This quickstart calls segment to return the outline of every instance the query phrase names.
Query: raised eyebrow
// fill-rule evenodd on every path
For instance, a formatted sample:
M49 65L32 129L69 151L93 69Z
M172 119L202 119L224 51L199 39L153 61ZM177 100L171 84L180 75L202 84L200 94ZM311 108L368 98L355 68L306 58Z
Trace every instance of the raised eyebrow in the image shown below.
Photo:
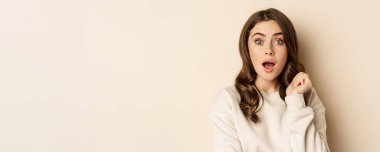
M273 34L273 36L283 35L283 33L282 32L278 32L278 33Z
M266 37L266 35L262 33L261 33L257 32L259 33L254 33L252 36L252 37L256 35L260 35ZM273 36L283 35L283 33L282 32L278 32L272 35Z
M265 37L266 35L262 33L261 33L257 32L259 33L255 33L251 36L254 37L256 35L260 35Z

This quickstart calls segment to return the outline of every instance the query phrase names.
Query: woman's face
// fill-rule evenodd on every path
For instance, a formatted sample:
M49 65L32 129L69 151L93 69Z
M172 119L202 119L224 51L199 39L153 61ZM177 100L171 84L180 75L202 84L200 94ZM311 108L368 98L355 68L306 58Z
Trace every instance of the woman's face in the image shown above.
M251 29L248 40L248 46L250 57L257 75L257 79L262 79L267 81L271 81L275 80L282 71L286 63L288 53L283 36L282 30L279 26L276 21L270 20L268 21L260 22L255 25L253 29Z

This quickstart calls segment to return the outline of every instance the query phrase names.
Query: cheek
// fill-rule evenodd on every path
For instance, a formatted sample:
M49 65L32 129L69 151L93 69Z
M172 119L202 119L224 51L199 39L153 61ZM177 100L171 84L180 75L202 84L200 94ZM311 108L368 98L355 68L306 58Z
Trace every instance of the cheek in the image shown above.
M286 49L283 50L278 52L278 59L284 64L285 64L287 59L288 53Z
M252 60L255 59L259 58L263 56L262 50L259 49L261 49L260 47L250 46L249 47L249 54Z

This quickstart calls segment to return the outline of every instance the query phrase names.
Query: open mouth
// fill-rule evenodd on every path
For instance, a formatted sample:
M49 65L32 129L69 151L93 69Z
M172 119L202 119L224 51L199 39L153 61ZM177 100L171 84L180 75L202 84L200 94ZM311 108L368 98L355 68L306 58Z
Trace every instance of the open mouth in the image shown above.
M276 64L274 62L270 61L264 61L266 62L262 63L263 66L265 71L268 72L272 72Z

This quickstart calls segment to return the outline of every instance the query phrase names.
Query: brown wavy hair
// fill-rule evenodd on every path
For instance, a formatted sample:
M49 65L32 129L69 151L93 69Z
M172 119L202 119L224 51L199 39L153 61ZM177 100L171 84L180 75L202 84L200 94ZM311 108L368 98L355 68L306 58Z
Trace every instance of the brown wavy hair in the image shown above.
M240 101L240 107L245 116L251 120L256 123L259 119L256 113L260 110L263 104L260 103L260 98L262 103L263 97L260 91L256 88L255 82L257 75L250 58L248 47L248 39L250 32L254 27L257 23L272 20L277 22L281 29L283 34L285 43L288 53L287 61L282 71L277 78L279 83L279 92L281 99L285 101L286 91L287 87L291 82L297 73L305 71L304 66L299 62L298 55L298 44L297 39L296 32L292 23L283 13L278 10L273 8L270 8L265 10L259 11L250 16L243 27L241 33L239 41L239 50L242 60L242 68L235 80L235 87L239 93L241 98Z

